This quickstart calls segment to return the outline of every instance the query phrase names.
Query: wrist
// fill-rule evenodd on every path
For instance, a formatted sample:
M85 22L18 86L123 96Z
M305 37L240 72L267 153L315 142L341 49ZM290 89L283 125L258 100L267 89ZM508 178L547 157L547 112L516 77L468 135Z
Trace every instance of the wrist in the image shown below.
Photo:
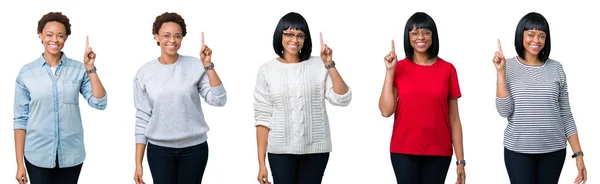
M96 67L93 65L84 65L86 70L91 70Z
M324 62L326 70L327 69L328 70L335 67L336 63L333 61L332 61L328 63L326 62Z
M571 157L573 158L582 159L583 155L584 155L582 151L577 151L579 152L575 152Z
M206 71L210 70L214 68L214 63L210 62L208 63L203 63L203 64L205 71Z

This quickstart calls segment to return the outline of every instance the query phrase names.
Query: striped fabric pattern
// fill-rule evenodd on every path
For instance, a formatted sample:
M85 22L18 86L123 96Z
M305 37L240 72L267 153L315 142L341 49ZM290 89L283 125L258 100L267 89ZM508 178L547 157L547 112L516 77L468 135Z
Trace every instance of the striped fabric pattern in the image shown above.
M566 147L567 138L577 133L577 129L574 120L570 107L567 86L566 76L560 63L549 58L542 66L532 66L526 65L520 62L516 56L506 60L506 80L509 96L505 98L496 98L496 108L501 116L507 118L508 122L504 135L504 146L508 149L516 152L532 154L552 152Z

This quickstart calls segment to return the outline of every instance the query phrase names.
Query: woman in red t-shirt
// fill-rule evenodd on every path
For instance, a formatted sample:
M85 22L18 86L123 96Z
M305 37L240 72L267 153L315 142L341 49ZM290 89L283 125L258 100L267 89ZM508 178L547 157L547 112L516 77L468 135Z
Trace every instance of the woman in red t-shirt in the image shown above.
M384 59L386 67L386 76L379 103L380 111L384 117L389 117L394 113L394 124L390 147L392 165L397 179L397 183L409 184L428 183L444 183L452 158L453 145L456 154L457 164L457 183L464 183L465 179L462 133L462 129L458 111L457 99L461 96L456 70L452 64L438 57L439 45L438 33L435 23L431 17L425 13L417 12L410 17L406 24L404 36L404 50L407 57L398 61L393 40L392 41L392 50Z

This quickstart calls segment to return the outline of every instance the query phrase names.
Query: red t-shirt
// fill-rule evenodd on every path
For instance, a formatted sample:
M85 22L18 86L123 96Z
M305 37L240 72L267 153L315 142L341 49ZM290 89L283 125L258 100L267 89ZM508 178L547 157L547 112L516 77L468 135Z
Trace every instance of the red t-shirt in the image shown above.
M398 98L390 149L392 153L419 155L452 156L453 154L450 125L449 120L449 109L448 100L454 98L459 98L461 95L456 70L452 64L438 58L434 64L427 66L419 65L407 59L400 60L397 64L394 77L394 86L398 92Z

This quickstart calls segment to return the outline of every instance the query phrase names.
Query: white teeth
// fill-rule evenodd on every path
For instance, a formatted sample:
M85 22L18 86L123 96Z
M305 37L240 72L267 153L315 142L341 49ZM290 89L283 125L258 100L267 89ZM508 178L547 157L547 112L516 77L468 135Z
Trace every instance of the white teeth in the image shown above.
M425 43L416 43L415 45L419 47L422 47L426 45Z
M292 48L297 48L299 46L293 45L287 45Z

